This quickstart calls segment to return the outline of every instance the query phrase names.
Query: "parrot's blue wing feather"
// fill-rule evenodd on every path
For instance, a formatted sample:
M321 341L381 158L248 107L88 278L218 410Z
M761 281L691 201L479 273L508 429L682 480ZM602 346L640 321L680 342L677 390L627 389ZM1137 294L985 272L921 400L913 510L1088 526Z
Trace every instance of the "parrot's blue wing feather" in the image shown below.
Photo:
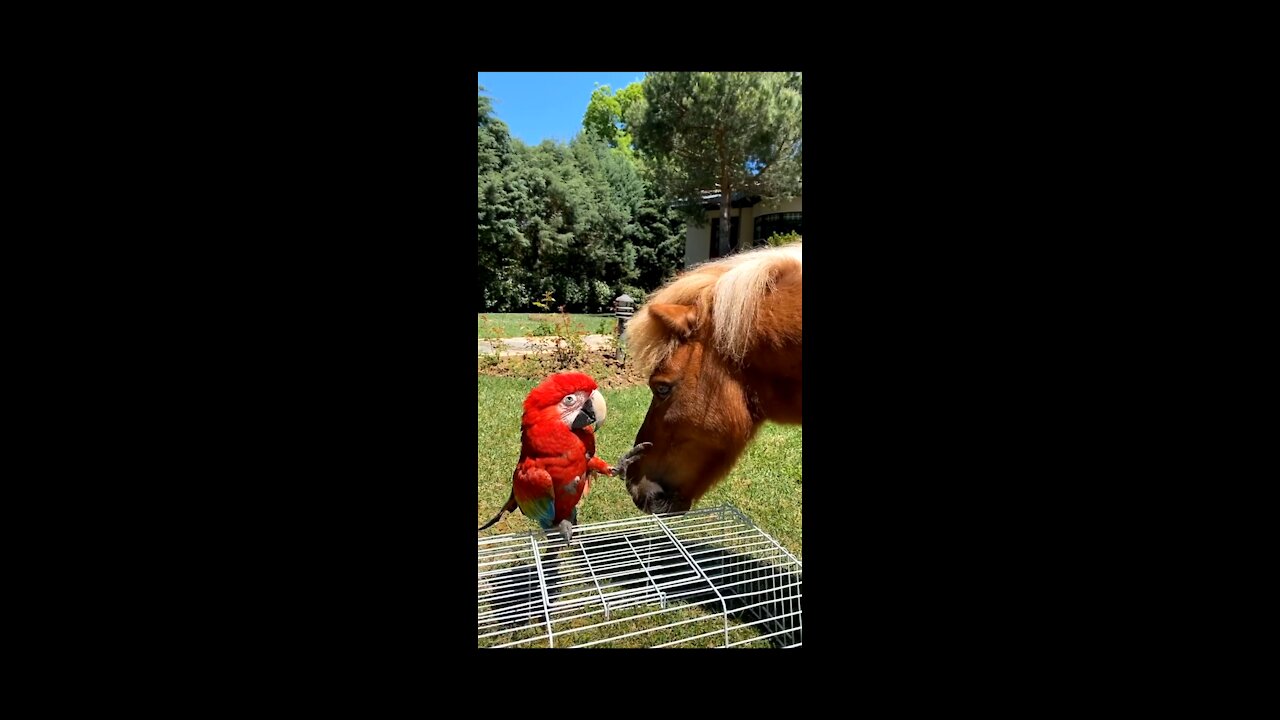
M539 523L540 527L544 529L549 529L553 527L555 511L553 499L550 497L539 497L530 500L526 503L521 504L522 513Z

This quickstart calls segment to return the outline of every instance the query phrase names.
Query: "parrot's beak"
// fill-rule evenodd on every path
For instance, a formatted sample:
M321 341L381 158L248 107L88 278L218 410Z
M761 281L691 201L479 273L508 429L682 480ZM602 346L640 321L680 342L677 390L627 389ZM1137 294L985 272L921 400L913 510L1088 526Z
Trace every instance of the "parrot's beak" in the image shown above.
M593 424L597 430L604 419L606 411L605 401L599 391L595 390L584 404L571 426L574 431Z
M598 432L606 419L607 411L607 406L604 398L599 390L595 390L589 399L589 403L592 407L595 415L594 429Z

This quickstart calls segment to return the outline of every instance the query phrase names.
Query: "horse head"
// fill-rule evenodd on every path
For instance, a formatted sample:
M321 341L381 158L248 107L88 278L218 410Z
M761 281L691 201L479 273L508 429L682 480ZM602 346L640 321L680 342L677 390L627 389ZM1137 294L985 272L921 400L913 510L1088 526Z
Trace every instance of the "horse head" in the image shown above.
M627 343L635 361L647 369L653 398L634 442L653 445L630 460L623 474L635 506L647 513L687 511L708 490L727 475L765 420L793 423L801 422L802 349L800 244L743 253L689 270L658 291L627 325Z

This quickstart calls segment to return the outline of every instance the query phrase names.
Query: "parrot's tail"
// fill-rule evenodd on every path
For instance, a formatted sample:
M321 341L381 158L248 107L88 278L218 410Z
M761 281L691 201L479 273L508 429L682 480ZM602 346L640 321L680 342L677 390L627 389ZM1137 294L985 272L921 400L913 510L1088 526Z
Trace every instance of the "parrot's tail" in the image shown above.
M481 531L491 526L499 520L504 513L515 511L517 504L514 495L514 488L507 501L504 505L493 518L479 528L478 531Z

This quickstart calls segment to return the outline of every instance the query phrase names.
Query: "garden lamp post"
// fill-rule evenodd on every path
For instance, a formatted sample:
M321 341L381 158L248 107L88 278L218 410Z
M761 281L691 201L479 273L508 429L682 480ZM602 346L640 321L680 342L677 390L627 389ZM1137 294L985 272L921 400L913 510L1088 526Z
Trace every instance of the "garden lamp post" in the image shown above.
M631 318L634 313L634 300L628 295L624 293L617 298L614 303L615 313L617 320L617 357L620 363L623 363L625 359L625 350L623 346L623 337L627 321Z

